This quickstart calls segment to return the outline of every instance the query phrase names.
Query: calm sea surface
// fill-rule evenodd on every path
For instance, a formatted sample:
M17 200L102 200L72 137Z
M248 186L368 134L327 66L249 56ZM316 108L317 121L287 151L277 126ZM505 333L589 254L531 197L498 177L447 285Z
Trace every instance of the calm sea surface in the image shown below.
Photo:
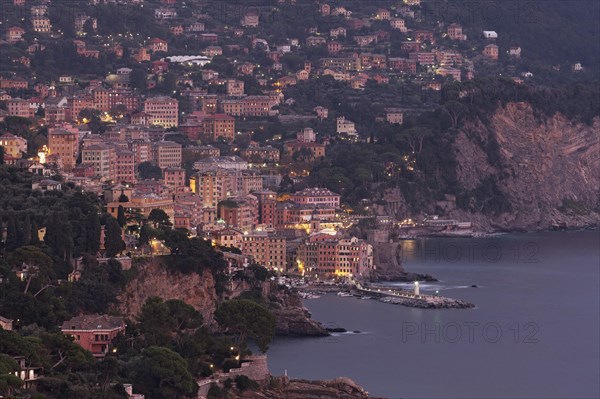
M343 327L350 331L361 331L323 338L277 339L269 349L269 363L272 374L281 375L286 371L292 378L325 379L348 376L363 386L373 395L396 398L600 398L600 296L600 233L596 231L581 231L506 235L485 239L423 239L403 242L405 268L410 271L433 274L441 282L421 285L421 290L469 301L477 306L473 310L421 310L367 300L329 295L305 302L315 319L330 327Z

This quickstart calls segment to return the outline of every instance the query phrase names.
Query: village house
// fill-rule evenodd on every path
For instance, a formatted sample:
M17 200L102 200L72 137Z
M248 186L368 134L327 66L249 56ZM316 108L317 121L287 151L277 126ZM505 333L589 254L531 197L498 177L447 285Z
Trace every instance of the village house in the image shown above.
M483 51L483 55L487 58L494 61L498 60L499 50L498 51L498 46L494 44L489 44L485 46Z
M397 29L401 32L405 33L407 32L407 28L405 24L405 20L400 18L394 18L390 19L390 25L393 29Z
M325 37L317 36L311 36L306 39L306 45L309 46L316 46L325 45L326 43L326 39Z
M347 120L342 116L343 117L338 117L336 121L336 132L339 134L346 134L352 136L358 135L357 134L357 133L354 122Z
M516 46L512 46L509 50L509 55L510 57L519 58L521 57L521 47Z
M18 42L23 40L23 35L25 34L25 30L23 28L14 26L16 27L11 27L7 30L6 35L6 39L9 44L14 44Z
M109 352L112 341L121 333L125 331L125 323L122 317L95 314L97 315L91 315L77 316L63 323L60 330L64 334L72 337L76 343L86 350L90 351L95 357L104 357Z
M168 50L168 42L162 39L158 38L154 38L150 40L149 47L150 50L155 53L158 52L167 52Z
M467 39L467 36L463 33L463 29L461 25L456 23L453 23L448 26L447 31L448 37L453 40L456 40L463 41Z
M379 8L375 16L375 19L378 20L390 20L391 15L389 10Z
M330 37L334 38L338 38L340 36L346 37L346 29L343 27L336 27L338 28L334 28L330 29Z
M244 15L241 21L241 25L244 27L251 28L255 28L259 26L259 16L257 13L253 12L249 12L245 14Z
M385 108L386 122L390 123L391 124L403 124L403 112L401 109L397 108Z
M322 119L326 119L328 116L328 109L324 107L320 106L318 106L312 109L316 113L318 118L322 120Z

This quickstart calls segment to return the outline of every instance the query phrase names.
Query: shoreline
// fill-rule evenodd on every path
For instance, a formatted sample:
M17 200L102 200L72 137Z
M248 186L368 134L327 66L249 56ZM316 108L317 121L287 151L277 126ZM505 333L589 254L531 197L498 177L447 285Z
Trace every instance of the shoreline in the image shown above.
M517 229L502 229L490 231L446 231L434 232L419 234L407 234L399 235L397 239L400 241L417 239L422 238L492 238L508 234L523 234L559 232L595 231L600 230L600 224L590 224L592 225L581 226L549 228L543 228L531 230Z

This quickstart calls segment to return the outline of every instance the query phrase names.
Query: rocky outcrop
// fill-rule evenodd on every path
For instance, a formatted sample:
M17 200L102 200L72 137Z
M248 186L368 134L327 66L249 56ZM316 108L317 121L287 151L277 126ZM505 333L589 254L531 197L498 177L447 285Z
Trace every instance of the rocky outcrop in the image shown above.
M448 216L461 220L471 220L476 230L484 231L505 230L530 230L547 229L555 225L564 225L574 228L598 224L600 220L599 210L600 182L600 143L598 133L600 129L600 118L596 118L591 126L573 122L559 114L543 119L538 118L528 103L511 103L497 110L486 125L479 121L466 124L459 133L454 145L457 161L457 181L468 190L476 189L486 178L493 177L501 193L511 205L511 211L496 215L490 215L478 209L472 212L456 209L450 211ZM497 144L497 150L489 149Z
M269 381L262 385L260 389L251 392L247 391L240 393L232 392L232 399L244 398L249 399L313 399L317 398L322 399L377 399L372 397L361 387L349 378L338 378L326 381L290 380L284 377L274 377Z
M326 329L318 322L312 319L309 311L303 307L300 297L289 289L283 287L270 296L272 310L276 318L276 334L286 336L325 336L329 335Z
M321 324L310 318L311 316L309 312L305 309L300 307L284 307L286 308L275 309L273 312L276 318L276 334L284 336L325 336L329 334Z
M216 308L217 298L214 279L210 271L206 270L201 275L194 273L184 274L167 270L157 258L152 258L139 265L136 277L132 279L118 298L119 305L116 310L132 319L138 314L145 301L152 296L157 296L164 300L179 299L191 305L203 315L205 322L209 325L214 325L213 315Z
M441 214L445 218L472 222L472 232L523 231L545 230L555 228L579 228L600 225L600 117L596 117L591 125L571 121L560 113L550 117L538 116L529 103L510 103L494 111L485 123L479 120L466 122L459 130L449 151L453 151L456 159L455 186L464 188L467 192L467 202L457 206L457 197L448 193L444 199L425 204L420 214L416 214L409 208L401 190L397 188L391 188L384 191L381 198L386 205L373 206L377 214L387 214L391 216L421 218L427 213ZM499 201L508 206L497 206Z
M401 261L402 257L402 247L400 242L377 242L372 244L373 248L374 265L377 267L371 271L370 277L370 281L374 282L389 281L402 281L406 282L419 281L438 281L429 274L420 274L407 272L403 269Z

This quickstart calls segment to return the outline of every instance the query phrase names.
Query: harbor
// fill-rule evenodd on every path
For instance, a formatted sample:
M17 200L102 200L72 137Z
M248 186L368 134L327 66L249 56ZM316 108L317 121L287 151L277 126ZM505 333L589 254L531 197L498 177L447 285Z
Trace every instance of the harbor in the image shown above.
M363 299L374 299L384 303L407 306L408 307L428 309L464 309L475 308L474 304L462 300L440 296L437 292L434 295L421 293L419 282L415 280L413 290L398 289L394 287L376 286L372 286L353 279L350 279L342 283L330 282L318 282L296 286L299 296L304 299L318 299L323 295L335 293L341 297L357 297Z

